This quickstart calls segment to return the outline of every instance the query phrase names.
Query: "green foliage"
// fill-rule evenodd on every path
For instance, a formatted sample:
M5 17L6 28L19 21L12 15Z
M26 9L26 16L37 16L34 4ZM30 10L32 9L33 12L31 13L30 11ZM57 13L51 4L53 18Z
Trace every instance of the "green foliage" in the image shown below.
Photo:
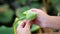
M26 6L25 7L17 9L16 15L17 17L13 25L14 29L14 34L16 31L16 27L17 29L18 24L22 23L20 22L26 19L31 20L35 19L37 15L36 13L31 11L26 11L30 9L30 7ZM34 25L30 28L32 28L31 31L31 32L35 32L36 30L40 29L40 27L36 25ZM34 30L34 28L35 28L35 29Z
M0 29L0 34L13 34L13 28L11 26L10 28L3 26L1 26Z
M54 5L60 5L60 0L50 0L50 2Z
M40 1L38 0L31 0L35 2Z
M60 0L50 0L50 1L59 12L60 10Z
M39 8L41 6L37 3L31 3L30 6L32 8Z
M12 12L14 11L8 8L10 7L6 4L2 5L0 5L0 22L5 23L9 23L12 19L14 13Z
M33 24L30 30L32 31L30 32L34 32L40 29L40 27L34 24Z
M22 20L23 19L25 18L22 13L25 11L29 10L31 8L29 6L25 6L21 8L19 8L17 9L16 14L17 17Z
M20 18L16 18L14 24L13 23L14 33L16 34L16 29L18 25L19 24L23 21L18 19ZM32 31L30 32L34 32L40 29L40 27L34 24L32 25L30 30Z
M58 12L58 9L57 11L56 7L53 6L55 5L50 4L48 8L47 6L47 11L49 12L46 12L50 15L55 16L57 16Z
M17 0L19 3L25 5L28 1L29 0Z
M0 8L8 9L9 7L9 5L7 4L3 4L5 5L0 5Z
M26 11L22 14L24 15L26 19L31 20L35 19L37 15L35 12L30 11Z
M5 23L6 23L10 22L12 18L14 13L13 12L11 9L2 8L6 10L1 11L0 14L0 22Z

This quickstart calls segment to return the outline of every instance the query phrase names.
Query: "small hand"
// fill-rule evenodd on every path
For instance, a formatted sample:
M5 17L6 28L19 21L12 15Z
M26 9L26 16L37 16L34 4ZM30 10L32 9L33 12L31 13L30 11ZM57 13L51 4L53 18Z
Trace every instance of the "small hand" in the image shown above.
M36 19L32 20L34 21L31 21L38 25L44 28L45 26L46 28L46 24L48 20L49 16L49 15L46 14L43 10L37 9L33 8L35 9L31 9L27 11L31 11L37 13L37 15Z
M22 21L22 23L18 25L17 30L17 34L31 34L30 29L30 23L29 22L31 21L27 20L23 20L25 21Z

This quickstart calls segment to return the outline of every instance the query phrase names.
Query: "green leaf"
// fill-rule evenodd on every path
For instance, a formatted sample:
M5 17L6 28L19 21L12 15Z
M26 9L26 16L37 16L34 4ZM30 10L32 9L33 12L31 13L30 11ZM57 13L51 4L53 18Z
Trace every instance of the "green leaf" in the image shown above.
M14 33L16 34L16 30L18 25L21 23L22 23L23 20L20 20L17 18L14 23L13 25ZM32 33L33 32L34 32L40 29L41 28L37 25L33 24L30 29ZM18 19L18 20L17 21L17 19Z
M16 14L17 17L22 20L25 19L25 15L24 17L22 13L30 9L30 7L29 6L25 6L21 8L19 8L17 9Z
M26 11L23 13L26 17L26 19L31 20L35 19L37 15L35 12L30 11Z
M18 25L18 24L22 23L20 22L26 19L31 20L35 19L37 16L37 14L36 13L29 10L31 8L29 7L24 7L19 9L18 9L16 13L16 15L18 19L18 21L15 21L13 27L14 25L14 30L16 33L16 29ZM33 25L31 29L31 32L33 32L39 29L40 27L36 25Z
M34 24L32 25L30 30L32 31L30 32L34 32L40 29L40 27Z
M0 34L13 34L13 27L7 28L9 27L1 26L0 29Z
M14 14L12 10L8 9L7 10L1 13L0 11L0 22L4 23L8 23L12 20L13 14Z

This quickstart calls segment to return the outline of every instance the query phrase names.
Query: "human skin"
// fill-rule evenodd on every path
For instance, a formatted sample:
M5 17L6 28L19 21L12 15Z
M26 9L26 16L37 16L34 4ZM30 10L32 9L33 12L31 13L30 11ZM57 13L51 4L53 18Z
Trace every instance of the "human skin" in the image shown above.
M31 21L27 20L23 20L21 23L21 24L18 25L17 29L16 33L17 31L17 34L31 34L30 29L30 23L29 22Z
M36 12L37 13L37 17L36 18L33 22L38 25L42 27L43 28L47 28L45 27L49 28L56 29L60 30L60 16L50 16L43 11L44 10L36 9L31 9L32 12Z
M33 8L34 9L27 10L30 11L34 12L38 15L37 16L34 20L30 21L29 20L25 21L26 25L27 23L26 27L22 28L24 26L22 25L22 27L21 26L20 28L21 24L18 26L17 30L17 34L31 34L30 31L30 26L33 25L29 23L33 23L36 24L43 28L47 28L45 27L49 28L56 29L60 30L60 16L50 16L47 14L42 10ZM22 22L24 23L24 21Z
M60 16L50 16L49 19L48 18L46 25L47 23L46 27L54 29L60 30Z

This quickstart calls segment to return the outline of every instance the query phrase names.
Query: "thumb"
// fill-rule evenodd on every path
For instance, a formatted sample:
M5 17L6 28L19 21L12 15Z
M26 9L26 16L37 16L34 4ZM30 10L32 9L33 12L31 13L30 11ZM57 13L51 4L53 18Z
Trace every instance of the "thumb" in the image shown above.
M17 29L19 29L24 28L25 22L27 20L22 21L18 26Z
M31 24L29 19L28 21L27 19L25 27L27 30L27 28L30 29Z

